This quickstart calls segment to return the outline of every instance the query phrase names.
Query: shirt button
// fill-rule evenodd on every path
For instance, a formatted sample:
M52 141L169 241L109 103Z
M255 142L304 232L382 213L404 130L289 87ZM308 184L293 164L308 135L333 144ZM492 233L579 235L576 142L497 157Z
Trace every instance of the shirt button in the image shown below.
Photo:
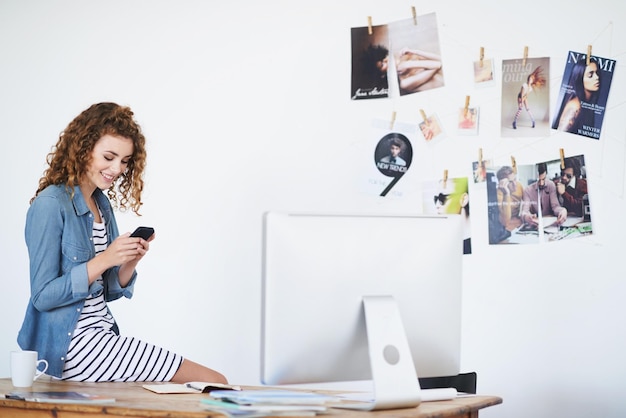
M76 255L75 257L74 255L73 260L76 261L77 259Z
M71 336L73 334L70 332L68 332L68 336Z
M63 357L61 357L61 360L63 361L66 359Z

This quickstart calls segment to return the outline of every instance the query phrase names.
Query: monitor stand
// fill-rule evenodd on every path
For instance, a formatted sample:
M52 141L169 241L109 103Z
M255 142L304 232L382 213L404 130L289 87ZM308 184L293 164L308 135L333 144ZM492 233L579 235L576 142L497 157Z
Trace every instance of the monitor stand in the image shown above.
M372 402L354 403L338 405L342 408L365 410L373 410L417 407L421 401L420 386L399 310L395 299L391 296L363 296L363 303L368 340L369 354L374 389Z

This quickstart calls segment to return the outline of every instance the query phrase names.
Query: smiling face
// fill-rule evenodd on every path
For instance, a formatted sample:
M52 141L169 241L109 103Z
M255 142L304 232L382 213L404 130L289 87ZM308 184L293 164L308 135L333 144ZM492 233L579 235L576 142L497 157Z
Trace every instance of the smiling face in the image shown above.
M97 141L91 153L91 158L81 182L81 188L90 195L97 188L104 190L109 189L121 173L126 170L129 161L133 154L134 148L132 140L128 138L106 134Z

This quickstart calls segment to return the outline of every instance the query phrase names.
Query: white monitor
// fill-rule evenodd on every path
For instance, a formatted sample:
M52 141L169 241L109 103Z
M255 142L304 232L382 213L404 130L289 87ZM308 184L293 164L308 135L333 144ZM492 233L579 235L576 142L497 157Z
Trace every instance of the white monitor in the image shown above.
M369 351L378 345L379 334L369 336L369 345L362 298L369 296L390 296L398 308L410 351L408 377L414 376L418 392L417 377L458 375L460 366L462 249L462 227L459 215L436 216L345 214L317 214L268 212L264 218L261 381L270 385L365 380L371 380L377 352ZM406 363L400 362L389 369L406 368ZM383 331L391 327L383 323ZM380 318L386 313L375 313Z

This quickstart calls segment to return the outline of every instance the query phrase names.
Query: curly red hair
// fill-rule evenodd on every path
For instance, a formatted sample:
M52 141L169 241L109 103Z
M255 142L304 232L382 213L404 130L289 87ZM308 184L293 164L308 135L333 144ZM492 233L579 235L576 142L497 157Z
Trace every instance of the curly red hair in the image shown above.
M133 143L133 153L129 161L127 168L108 189L107 194L114 207L124 211L129 208L135 213L139 215L139 210L142 204L141 195L144 186L143 175L146 164L145 138L140 127L133 118L134 114L130 108L109 102L103 102L91 106L76 117L60 135L58 141L46 158L49 166L40 179L38 188L31 202L43 190L50 185L65 184L72 194L75 186L79 185L91 161L92 151L97 141L104 135L111 135L131 139Z

